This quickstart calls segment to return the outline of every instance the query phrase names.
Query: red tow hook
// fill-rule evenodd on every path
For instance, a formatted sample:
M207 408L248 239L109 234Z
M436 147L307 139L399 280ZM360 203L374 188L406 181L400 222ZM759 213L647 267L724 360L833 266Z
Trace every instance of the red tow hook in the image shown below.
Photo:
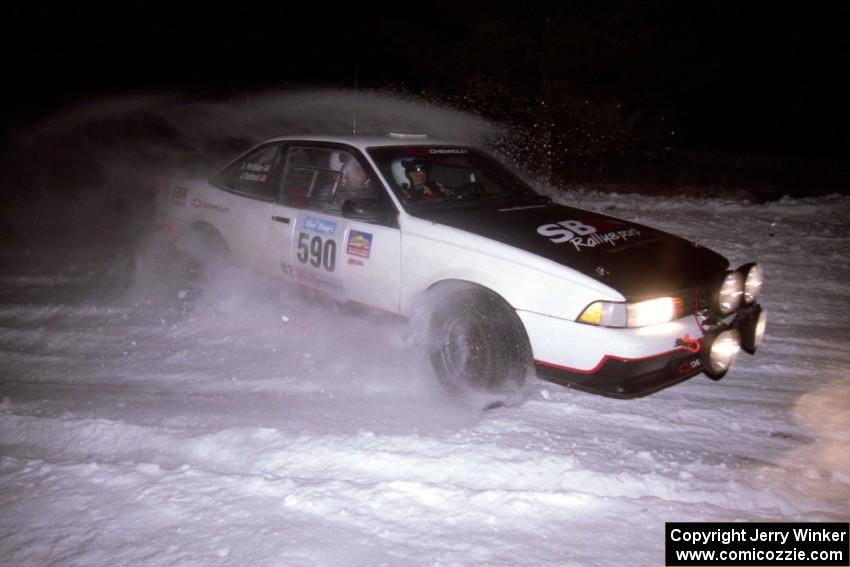
M701 344L699 339L691 338L689 334L686 334L685 336L676 340L676 346L679 346L690 352L695 354L700 352L701 348Z

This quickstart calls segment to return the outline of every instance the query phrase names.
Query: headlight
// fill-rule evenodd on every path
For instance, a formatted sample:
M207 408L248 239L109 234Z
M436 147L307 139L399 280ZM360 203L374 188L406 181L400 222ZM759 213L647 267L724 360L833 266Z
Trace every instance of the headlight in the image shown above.
M759 295L764 280L762 267L756 263L752 263L742 266L739 270L743 275L744 280L743 297L743 301L747 304L751 304L755 302Z
M624 303L619 303L600 301L596 301L588 306L579 317L579 321L586 323L600 326L617 327L625 327L626 323L626 308Z
M703 363L704 369L709 376L716 378L722 377L728 371L740 349L741 345L741 336L738 330L734 329L728 329L716 336L708 348L707 355L703 355Z
M672 297L663 297L636 303L622 303L599 301L590 304L581 314L578 320L585 323L602 326L615 327L640 327L668 322L674 318L674 305Z
M715 309L722 315L727 315L736 311L739 307L741 303L743 292L743 277L740 271L731 271L726 273L717 293Z
M668 322L672 320L674 315L674 305L672 297L663 297L661 298L635 303L627 304L627 325L630 327L638 327Z

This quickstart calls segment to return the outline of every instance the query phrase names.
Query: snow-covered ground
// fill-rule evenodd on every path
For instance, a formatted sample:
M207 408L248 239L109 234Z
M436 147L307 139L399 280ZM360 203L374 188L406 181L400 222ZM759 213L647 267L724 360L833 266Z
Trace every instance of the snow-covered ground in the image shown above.
M728 376L718 383L701 376L646 398L622 402L533 381L524 404L485 412L449 400L410 356L402 322L313 303L258 276L233 274L198 298L173 289L159 296L117 293L102 276L121 248L42 245L0 249L0 561L4 565L364 565L662 565L664 521L850 520L850 267L850 198L839 196L758 204L736 201L601 194L578 189L559 196L559 200L645 223L692 238L727 255L735 265L757 258L767 269L763 303L770 313L766 342L755 358L742 354Z

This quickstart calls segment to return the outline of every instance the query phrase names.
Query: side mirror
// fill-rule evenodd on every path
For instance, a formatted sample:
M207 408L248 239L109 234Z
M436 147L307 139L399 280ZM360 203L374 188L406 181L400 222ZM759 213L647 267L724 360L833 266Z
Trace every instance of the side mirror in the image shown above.
M388 211L385 205L377 199L371 198L365 199L349 199L344 201L342 208L342 213L344 217L367 222L375 222L386 218Z

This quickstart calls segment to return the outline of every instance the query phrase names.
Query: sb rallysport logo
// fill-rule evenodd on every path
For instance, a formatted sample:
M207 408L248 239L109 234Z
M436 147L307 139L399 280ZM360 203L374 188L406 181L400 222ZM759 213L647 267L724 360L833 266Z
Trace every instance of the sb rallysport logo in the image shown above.
M538 226L537 233L548 238L552 243L559 244L569 242L578 252L585 248L593 248L602 244L607 244L614 246L631 238L640 236L640 231L634 228L598 233L596 227L588 225L576 220L567 220L552 224Z

